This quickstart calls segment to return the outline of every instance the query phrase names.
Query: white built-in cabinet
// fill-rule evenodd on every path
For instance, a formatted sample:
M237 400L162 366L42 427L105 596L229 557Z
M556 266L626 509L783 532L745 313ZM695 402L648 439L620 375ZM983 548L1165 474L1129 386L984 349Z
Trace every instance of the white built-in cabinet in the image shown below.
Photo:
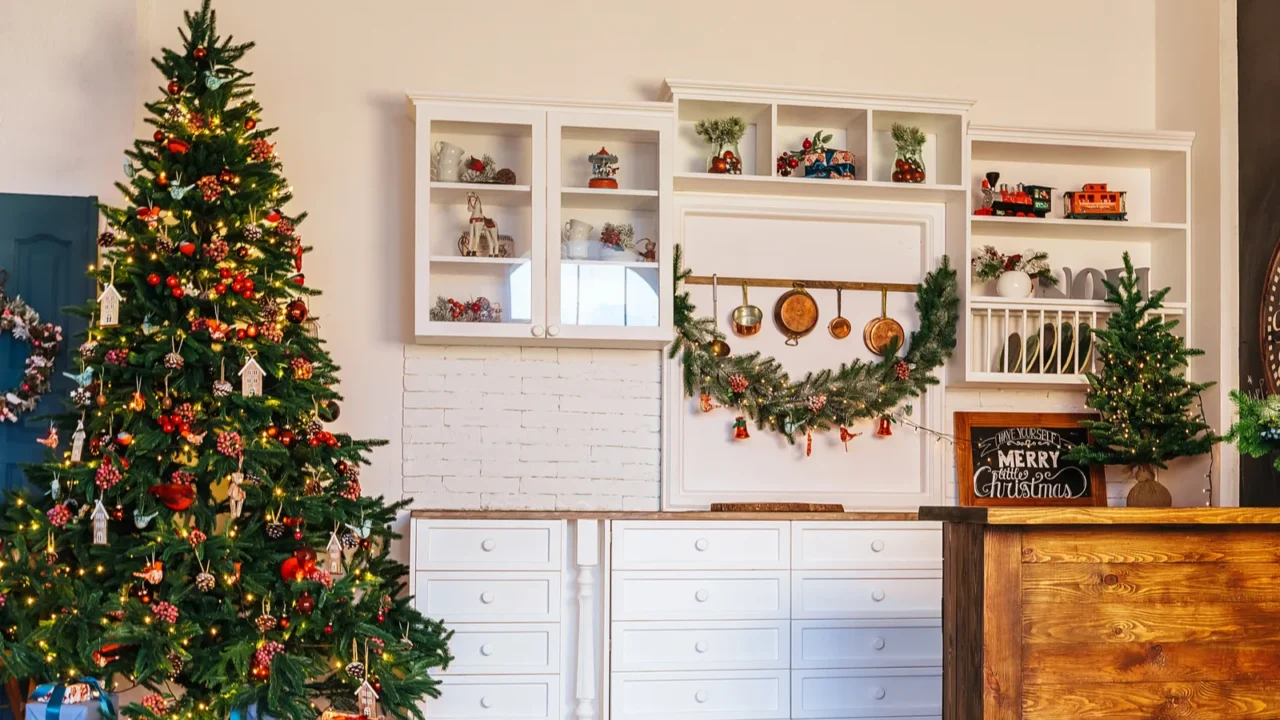
M669 104L655 103L577 105L456 96L411 95L416 125L415 236L415 336L420 343L487 343L613 347L660 347L671 340L673 316L672 235L670 227L672 114ZM515 185L442 181L432 159L441 142L463 149L465 158L491 156L497 166L515 171ZM458 238L468 230L472 216L467 197L473 193L481 200L484 216L492 220L509 250L499 257L463 255ZM467 303L482 297L502 307L501 322L458 322L430 315L440 297ZM589 188L590 155L604 148L619 158L616 189ZM591 227L589 257L562 257L562 230L571 219ZM628 224L634 229L635 251L615 252L598 242L605 223ZM651 243L657 257L645 258L640 251Z
M411 590L420 611L447 624L454 634L449 647L456 660L442 676L442 698L425 702L424 714L436 718L620 720L750 720L888 718L935 720L941 715L941 529L937 523L894 521L682 519L679 512L657 516L541 514L432 514L412 520Z

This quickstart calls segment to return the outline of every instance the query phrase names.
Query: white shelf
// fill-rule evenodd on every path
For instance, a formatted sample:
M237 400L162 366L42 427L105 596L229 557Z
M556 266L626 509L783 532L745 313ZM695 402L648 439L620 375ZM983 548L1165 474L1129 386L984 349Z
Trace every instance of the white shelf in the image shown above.
M657 190L587 188L575 187L564 187L561 192L561 206L565 208L586 209L612 209L654 211L658 208L659 194Z
M531 262L531 258L525 257L507 258L453 256L435 255L430 258L432 264L482 265L519 265Z
M969 304L975 309L999 311L1006 309L1019 311L1028 310L1037 311L1042 310L1056 312L1112 312L1116 307L1102 300L1092 300L1049 298L1037 298L1013 299L995 296L972 296ZM1171 314L1183 314L1188 304L1184 302L1165 302L1161 311Z
M733 175L706 173L682 173L674 175L674 187L677 192L689 192L729 194L772 195L790 197L881 200L917 202L945 202L949 200L962 200L967 189L964 185L915 184L871 181L752 175Z
M497 205L529 205L531 201L531 185L511 185L488 183L471 183L431 181L430 186L432 203L440 202L464 204L469 193L475 193L480 196L482 203Z
M973 236L986 236L1086 240L1112 240L1136 242L1157 241L1164 239L1182 239L1189 228L1185 223L1170 223L1073 219L1061 218L1005 217L973 215L971 219Z
M632 261L585 260L562 259L560 264L567 265L592 266L608 266L657 270L660 265L656 262Z

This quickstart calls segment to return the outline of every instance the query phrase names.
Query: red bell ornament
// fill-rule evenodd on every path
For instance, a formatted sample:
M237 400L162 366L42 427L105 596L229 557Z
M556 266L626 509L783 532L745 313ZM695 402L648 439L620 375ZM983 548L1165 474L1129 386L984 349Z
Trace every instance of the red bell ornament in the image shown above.
M735 420L733 426L733 437L737 440L744 440L750 438L745 418L744 416L738 416Z
M880 437L888 437L892 435L891 424L891 420L888 416L879 418L879 423L877 428L876 435Z

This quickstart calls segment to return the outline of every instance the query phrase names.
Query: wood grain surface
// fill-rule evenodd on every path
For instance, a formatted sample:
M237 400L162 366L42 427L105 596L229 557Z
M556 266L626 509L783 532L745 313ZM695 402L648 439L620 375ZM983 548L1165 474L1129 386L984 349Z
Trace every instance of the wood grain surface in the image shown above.
M1200 680L1251 682L1274 678L1280 665L1280 645L1256 642L1146 642L1121 644L1109 643L1028 644L1023 648L1024 682L1030 684L1057 684L1173 681L1194 678Z
M1068 528L1027 530L1023 542L1023 561L1027 563L1210 563L1233 562L1280 562L1280 533L1253 530L1225 532L1211 528Z
M1157 683L1115 683L1076 685L1057 684L1029 685L1024 690L1023 717L1036 720L1076 720L1080 718L1105 718L1109 720L1163 720L1177 718L1194 718L1206 720L1233 719L1274 719L1280 717L1280 683L1265 681L1250 683L1227 683L1211 681L1189 681Z
M712 512L708 511L668 512L640 512L602 511L598 512L554 511L474 511L412 510L411 517L415 519L511 520L748 520L871 521L914 521L918 519L916 512Z
M1243 641L1280 642L1280 597L1275 603L1157 603L1141 605L1066 603L1031 603L1022 606L1023 638L1025 643L1098 642L1130 643L1134 642Z
M944 653L943 694L943 716L949 718L981 718L983 709L983 694L984 566L984 527L971 524L946 524L943 531L944 578L943 583L943 649Z
M1266 602L1280 599L1280 563L1030 563L1023 568L1022 601L1028 603L1076 602L1083 603L1103 602L1130 603Z
M1021 617L1020 589L1021 579L1021 533L1015 528L986 528L985 533L984 559L983 660L983 718L990 720L1016 720L1021 717L1022 698L1021 691L1022 643L1020 635Z
M1111 508L1089 507L1058 508L998 507L951 507L927 506L921 508L919 515L922 520L983 523L991 525L1215 525L1229 524L1244 525L1250 524L1267 525L1280 524L1280 508Z

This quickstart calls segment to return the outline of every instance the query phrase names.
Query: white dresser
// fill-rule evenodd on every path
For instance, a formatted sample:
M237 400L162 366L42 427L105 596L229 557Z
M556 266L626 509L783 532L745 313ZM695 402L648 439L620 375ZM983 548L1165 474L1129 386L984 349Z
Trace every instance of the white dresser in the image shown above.
M751 515L696 513L472 513L418 512L412 525L412 587L419 610L454 629L451 650L456 659L443 678L443 696L424 708L433 718L538 718L638 720L745 720L891 718L902 720L935 720L941 715L941 530L939 524L869 518L901 518L898 514Z

